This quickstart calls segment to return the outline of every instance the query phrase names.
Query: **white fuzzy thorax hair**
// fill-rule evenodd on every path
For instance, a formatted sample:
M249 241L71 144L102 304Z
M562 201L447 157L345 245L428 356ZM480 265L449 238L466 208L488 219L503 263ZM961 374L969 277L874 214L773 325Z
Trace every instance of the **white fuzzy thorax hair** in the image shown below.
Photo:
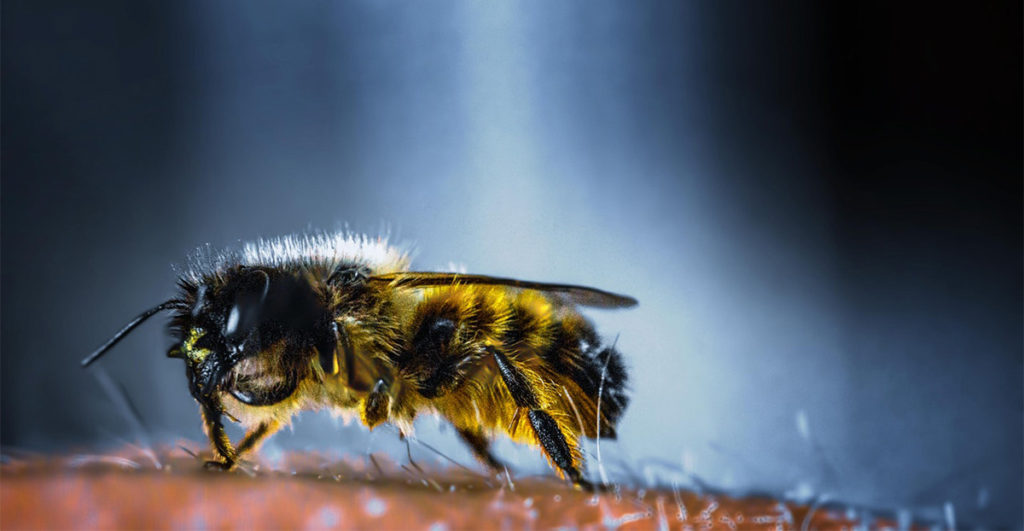
M333 233L320 232L284 236L244 243L241 248L218 251L211 250L209 246L201 247L189 258L188 265L182 276L195 282L236 265L274 267L307 264L319 264L331 268L344 264L366 265L375 273L385 273L408 270L409 256L405 251L388 244L386 236L372 237L345 231Z

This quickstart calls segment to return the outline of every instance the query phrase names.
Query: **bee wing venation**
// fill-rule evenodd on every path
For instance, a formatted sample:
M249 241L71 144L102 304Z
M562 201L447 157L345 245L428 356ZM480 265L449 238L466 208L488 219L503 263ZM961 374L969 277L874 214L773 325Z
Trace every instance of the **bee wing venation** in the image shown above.
M397 287L418 288L457 285L480 285L501 286L518 289L534 290L558 295L562 299L577 305L598 308L623 308L635 306L639 303L635 298L594 288L575 285L536 282L480 275L444 272L399 272L374 275L368 279L372 282L387 282Z

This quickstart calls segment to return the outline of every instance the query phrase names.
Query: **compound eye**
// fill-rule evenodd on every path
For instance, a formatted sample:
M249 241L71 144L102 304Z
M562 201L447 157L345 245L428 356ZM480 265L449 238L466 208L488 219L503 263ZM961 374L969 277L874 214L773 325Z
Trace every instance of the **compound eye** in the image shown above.
M239 305L237 303L232 306L227 318L224 330L224 335L229 337L234 336L237 331L241 313Z
M242 280L236 291L233 302L229 308L224 322L223 333L224 339L233 340L244 339L252 329L258 326L263 317L265 303L270 289L270 279L268 274L261 270L254 270Z

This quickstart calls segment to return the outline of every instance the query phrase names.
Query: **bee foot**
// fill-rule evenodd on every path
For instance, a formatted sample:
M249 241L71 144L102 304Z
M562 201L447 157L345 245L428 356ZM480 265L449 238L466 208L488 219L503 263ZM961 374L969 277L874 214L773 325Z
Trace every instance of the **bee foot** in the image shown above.
M597 493L604 493L612 490L612 486L601 483L593 483L581 477L578 477L573 479L573 488L578 491Z

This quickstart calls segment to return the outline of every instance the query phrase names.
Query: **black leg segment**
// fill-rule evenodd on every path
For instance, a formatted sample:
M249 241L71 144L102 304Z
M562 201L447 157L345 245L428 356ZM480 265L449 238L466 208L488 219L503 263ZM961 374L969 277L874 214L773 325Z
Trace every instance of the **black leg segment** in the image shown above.
M234 467L236 458L236 453L225 431L221 418L222 411L218 408L205 403L201 409L204 420L206 424L209 437L222 461L207 461L205 464L206 468L211 469L231 470Z
M564 472L569 479L578 484L585 483L579 471L573 464L572 453L563 434L554 420L549 414L541 410L533 409L528 414L532 427L542 446L555 464Z
M508 359L503 353L496 349L492 348L490 350L497 364L498 369L506 386L510 392L517 406L524 408L534 409L538 407L538 403L534 392L523 374Z
M491 351L503 380L517 406L528 410L528 416L532 427L543 449L551 459L574 484L588 488L590 484L584 479L574 463L573 455L565 436L554 419L546 412L540 409L536 394L523 373L500 351L492 348Z
M235 451L238 456L248 452L255 447L264 439L278 429L279 423L276 421L267 421L261 423L253 430L246 434L246 435L236 448Z

